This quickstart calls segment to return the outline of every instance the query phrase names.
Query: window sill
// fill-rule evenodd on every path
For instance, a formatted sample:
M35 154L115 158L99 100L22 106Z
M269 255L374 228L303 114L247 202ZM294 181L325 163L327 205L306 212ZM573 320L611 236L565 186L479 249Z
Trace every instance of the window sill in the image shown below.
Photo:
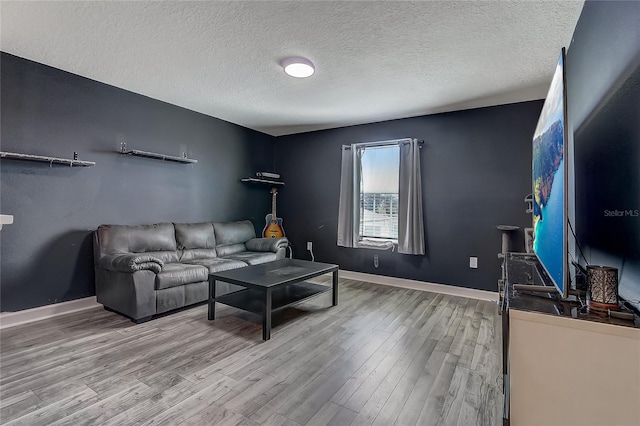
M373 239L367 238L357 242L357 248L361 248L383 250L390 250L395 251L395 246L397 245L397 241L385 239Z

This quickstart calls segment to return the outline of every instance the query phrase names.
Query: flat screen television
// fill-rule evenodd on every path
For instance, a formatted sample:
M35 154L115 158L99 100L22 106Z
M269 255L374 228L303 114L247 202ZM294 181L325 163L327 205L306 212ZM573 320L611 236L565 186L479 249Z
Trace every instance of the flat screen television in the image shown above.
M565 49L563 48L533 136L532 174L533 190L533 251L560 293L566 298L569 290L568 267L568 167L567 106L565 68Z

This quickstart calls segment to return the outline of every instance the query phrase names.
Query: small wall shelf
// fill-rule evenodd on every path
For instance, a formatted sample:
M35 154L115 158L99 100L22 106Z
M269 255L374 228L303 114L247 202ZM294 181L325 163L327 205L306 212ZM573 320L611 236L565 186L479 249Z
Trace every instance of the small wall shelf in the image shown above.
M241 179L242 182L251 183L265 184L273 186L283 186L286 184L283 182L259 178L245 178Z
M177 156L173 156L157 153L139 150L131 149L133 150L127 150L126 143L122 143L119 153L123 155L135 156L148 158L157 159L164 161L168 161L186 164L190 164L197 163L197 160L187 158L186 152L185 154L184 152L182 157Z
M67 165L72 166L87 167L95 165L97 163L90 161L82 161L77 159L77 153L74 152L74 158L72 159L54 157L8 152L0 152L0 158L5 159L49 163L50 165L55 164Z

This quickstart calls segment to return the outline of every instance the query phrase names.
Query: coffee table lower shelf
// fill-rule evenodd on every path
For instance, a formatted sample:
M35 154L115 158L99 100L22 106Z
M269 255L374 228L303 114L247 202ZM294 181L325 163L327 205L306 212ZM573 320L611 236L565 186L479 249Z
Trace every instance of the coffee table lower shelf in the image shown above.
M301 282L299 283L291 284L283 288L272 291L272 306L271 311L274 312L320 294L331 291L333 287L306 282ZM246 289L214 298L216 302L220 303L258 314L264 314L264 309L265 297L264 292L250 289Z
M339 269L338 265L287 258L231 270L218 272L209 274L208 320L215 320L215 308L216 302L235 307L243 310L262 315L263 323L263 340L269 340L271 333L272 313L320 294L332 291L331 306L338 306L338 295ZM217 282L224 282L245 288L243 290L217 296ZM322 285L306 281L328 273L332 274L331 286Z

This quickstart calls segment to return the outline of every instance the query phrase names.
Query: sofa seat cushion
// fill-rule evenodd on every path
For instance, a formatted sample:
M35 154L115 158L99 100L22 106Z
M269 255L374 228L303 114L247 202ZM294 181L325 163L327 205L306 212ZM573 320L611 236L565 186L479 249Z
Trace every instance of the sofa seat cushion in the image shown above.
M143 254L151 256L160 260L166 264L169 263L179 263L179 255L177 251L156 251L152 252L147 252Z
M181 252L180 262L185 263L189 262L193 260L213 258L217 257L217 253L215 249L186 249Z
M250 265L254 265L269 262L276 260L276 253L270 252L254 252L247 251L239 253L233 254L224 257L224 259L231 259L239 261L245 262Z
M174 263L164 264L161 272L156 275L155 286L157 290L169 288L186 284L207 281L209 272L204 266L197 265Z
M208 273L212 273L235 269L246 267L248 264L245 262L239 260L229 259L224 259L217 257L219 258L200 259L192 260L187 262L188 264L195 265L200 265L205 267L208 269ZM208 281L208 274L207 279Z

